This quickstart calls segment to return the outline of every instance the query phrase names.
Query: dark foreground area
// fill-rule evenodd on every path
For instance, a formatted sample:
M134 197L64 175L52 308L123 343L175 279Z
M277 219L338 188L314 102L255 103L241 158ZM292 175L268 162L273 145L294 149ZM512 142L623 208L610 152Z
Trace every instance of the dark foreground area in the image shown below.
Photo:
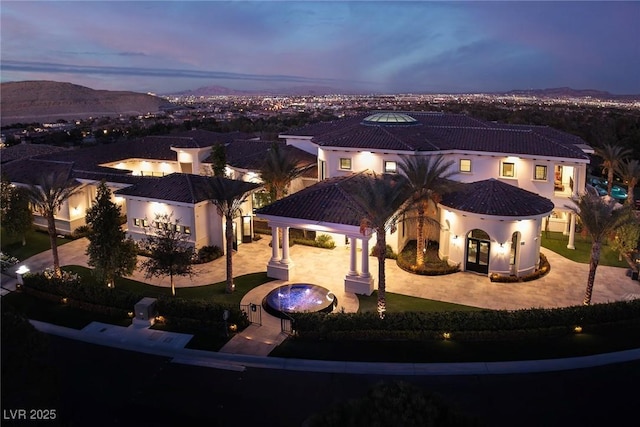
M3 375L2 394L3 426L229 426L301 426L310 415L325 410L335 403L365 396L370 388L382 380L401 380L439 395L458 412L475 418L481 426L511 426L636 425L637 380L640 376L640 362L552 373L493 376L449 376L411 377L331 374L255 369L239 372L173 364L169 359L73 341L49 336L46 359L29 374L16 384L15 378ZM28 417L46 414L37 410L55 410L55 419L47 421L15 419L24 408Z

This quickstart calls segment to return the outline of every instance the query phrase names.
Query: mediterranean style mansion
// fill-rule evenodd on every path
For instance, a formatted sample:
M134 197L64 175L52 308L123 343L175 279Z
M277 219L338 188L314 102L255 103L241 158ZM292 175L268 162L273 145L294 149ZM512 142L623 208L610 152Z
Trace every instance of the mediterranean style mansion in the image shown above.
M441 156L452 164L452 178L460 183L460 188L444 197L428 215L439 221L440 227L429 229L428 239L438 243L440 257L460 266L461 270L482 274L523 275L536 271L540 258L540 237L543 230L560 231L568 235L568 248L574 245L576 217L571 210L571 197L585 192L587 169L593 149L580 138L545 126L513 125L483 121L466 115L430 112L375 112L354 117L309 125L281 134L277 143L308 171L291 184L288 197L254 210L253 198L248 198L234 224L235 249L253 241L253 221L256 217L267 221L272 231L272 255L266 269L270 277L291 281L295 273L295 264L289 256L288 229L293 228L331 235L338 246L349 247L350 267L345 273L345 291L370 295L376 285L368 267L372 232L361 233L360 220L349 207L350 195L369 174L396 173L402 156ZM193 129L182 133L72 150L50 147L17 145L2 150L2 170L16 186L29 183L42 174L67 173L82 189L66 202L55 217L60 234L68 234L85 223L86 210L94 201L99 183L104 180L127 217L126 231L135 240L143 239L146 225L159 214L173 214L196 247L214 245L224 248L224 222L201 188L200 182L212 174L212 146L225 145L228 178L260 183L259 169L273 143L239 133L217 133ZM416 237L415 227L402 221L385 238L396 253ZM36 217L36 225L46 227L44 219ZM280 229L284 231L281 246L277 237Z

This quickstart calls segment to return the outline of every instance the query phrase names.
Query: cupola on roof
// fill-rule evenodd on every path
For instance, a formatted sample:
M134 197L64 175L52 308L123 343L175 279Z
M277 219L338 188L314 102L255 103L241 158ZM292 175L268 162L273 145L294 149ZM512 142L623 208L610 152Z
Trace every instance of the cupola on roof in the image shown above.
M390 125L395 126L402 125L416 125L421 123L418 120L408 115L408 114L392 112L381 112L370 115L363 119L362 124L367 125Z

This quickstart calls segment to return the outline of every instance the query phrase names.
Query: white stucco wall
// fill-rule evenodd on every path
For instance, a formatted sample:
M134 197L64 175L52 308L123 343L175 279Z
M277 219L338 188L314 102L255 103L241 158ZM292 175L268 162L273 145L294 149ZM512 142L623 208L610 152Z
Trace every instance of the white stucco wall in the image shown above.
M445 225L440 233L440 258L447 258L453 264L459 263L461 270L466 270L467 234L476 228L485 231L490 237L489 274L496 273L504 275L515 274L519 276L533 272L539 263L541 226L544 215L518 219L511 219L507 217L495 217L473 214L456 210L441 206L440 222ZM516 267L511 267L510 262L510 256L512 236L515 232L520 233L516 255Z

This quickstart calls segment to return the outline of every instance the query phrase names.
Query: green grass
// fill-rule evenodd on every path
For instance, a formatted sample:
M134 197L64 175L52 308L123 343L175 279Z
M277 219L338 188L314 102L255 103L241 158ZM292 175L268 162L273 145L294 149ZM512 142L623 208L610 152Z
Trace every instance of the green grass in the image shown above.
M386 296L388 312L422 312L445 311L476 311L483 310L480 308L431 300L387 292ZM370 296L358 295L359 305L359 312L377 312L377 289Z
M220 304L239 305L245 294L255 287L273 280L275 280L267 277L266 272L259 272L236 277L234 280L235 286L235 291L231 294L226 294L226 283L223 281L213 284L186 288L176 288L176 297L188 299L206 299ZM152 285L126 278L118 278L115 283L115 288L149 297L170 296L171 292L170 288L157 286ZM65 266L64 270L70 271L79 274L83 281L92 281L91 270L85 267L76 265L74 266Z
M542 238L541 245L546 248L566 258L580 263L584 263L588 264L591 250L591 241L590 237L586 237L576 234L574 245L576 250L571 250L566 247L568 242L568 236L564 236L561 232L548 232L548 237L546 232L542 232ZM619 261L619 254L611 249L606 243L602 247L599 265L628 268L629 266L625 260Z
M26 234L26 245L22 247L22 238L20 237L8 236L3 227L0 229L1 249L3 253L6 253L11 255L22 261L34 255L51 249L49 236L47 232L32 230ZM58 247L73 240L69 238L57 238Z

